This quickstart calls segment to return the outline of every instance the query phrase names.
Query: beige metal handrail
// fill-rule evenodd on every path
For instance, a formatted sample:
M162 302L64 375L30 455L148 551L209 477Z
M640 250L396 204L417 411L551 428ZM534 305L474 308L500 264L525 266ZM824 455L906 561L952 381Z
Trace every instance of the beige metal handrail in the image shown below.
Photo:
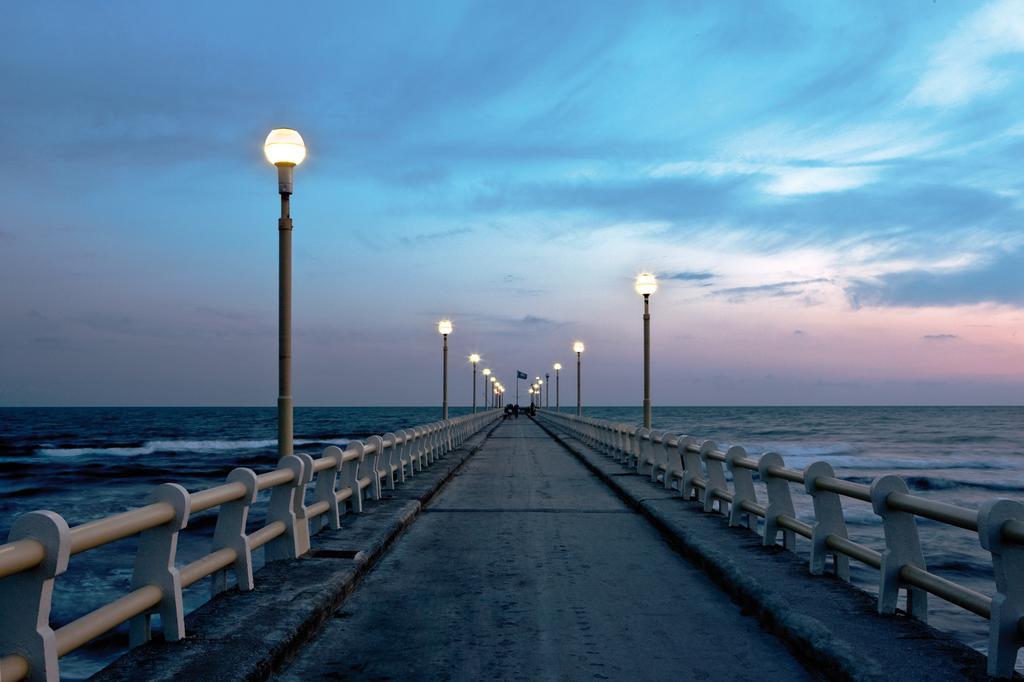
M1009 566L1024 565L1024 504L1006 500L992 500L978 511L911 494L900 477L885 476L868 485L834 477L827 463L815 463L802 471L781 466L782 457L772 454L772 460L763 462L744 455L730 459L729 454L693 439L605 421L542 410L541 417L559 423L594 448L605 451L638 473L649 468L652 481L661 480L667 489L677 480L704 492L705 497L732 503L741 511L766 520L766 530L773 489L768 485L769 507L757 504L752 483L745 483L745 494L741 498L736 478L743 475L749 482L754 471L766 482L772 479L804 486L811 495L830 495L869 503L882 518L887 550L901 549L892 556L900 556L896 579L888 572L880 570L880 608L895 609L895 597L889 594L898 589L919 589L989 620L991 630L989 664L989 674L1004 676L1012 674L1017 651L1024 645L1024 597L1017 588L1024 576L1008 574ZM923 518L976 533L983 547L992 551L1000 608L1010 611L994 615L996 600L926 570L915 528L899 521L900 514ZM817 518L813 526L794 517L788 490L775 502L779 509L771 520L777 528L811 540L821 527L823 546L838 556L849 557L875 569L883 569L887 555L845 537L845 521L840 510L838 518ZM734 492L727 491L721 482L710 488L707 479L715 471L722 482L722 463L728 464L733 474ZM670 463L668 452L700 453L701 466L692 472L679 455ZM645 442L662 447L653 460L641 445ZM1016 626L1010 634L1001 630L1008 617ZM821 565L824 559L812 553L811 563ZM1015 556L1015 561L996 561L994 557ZM739 517L730 513L730 524ZM988 517L993 525L986 527Z
M412 428L348 445L343 452L332 445L317 460L303 454L283 457L280 468L257 475L247 469L239 469L237 479L190 494L179 487L157 488L157 500L144 506L68 528L56 513L32 511L30 528L50 526L53 532L16 538L0 546L0 579L18 575L20 583L0 582L0 601L33 605L34 613L11 608L0 615L0 680L11 682L25 678L33 665L45 665L43 660L33 662L25 651L3 651L5 634L24 628L33 631L49 618L49 600L39 596L47 590L44 583L65 570L68 557L141 533L140 550L165 551L164 556L138 556L134 584L143 583L127 594L54 630L55 655L59 658L132 618L145 617L157 606L173 596L180 610L180 594L171 595L165 585L176 585L175 593L241 562L251 570L251 552L268 546L267 560L293 557L308 550L308 536L324 526L337 527L338 504L349 502L355 512L361 511L363 496L372 493L379 500L382 479L391 485L435 462L474 433L501 416L495 409ZM228 544L214 547L208 554L174 570L174 541L159 542L159 538L172 539L184 525L187 515L219 507L218 534L223 520ZM246 535L243 514L229 512L234 504L248 508L257 491L272 490L266 525ZM319 499L305 506L305 487L316 480ZM167 570L176 571L178 583L166 582ZM252 578L238 574L240 590ZM174 624L163 623L165 636L174 631ZM344 484L337 490L338 472L343 473ZM327 517L327 522L310 525L310 520ZM230 545L231 533L244 543ZM41 566L45 575L30 574ZM157 539L147 545L147 533Z

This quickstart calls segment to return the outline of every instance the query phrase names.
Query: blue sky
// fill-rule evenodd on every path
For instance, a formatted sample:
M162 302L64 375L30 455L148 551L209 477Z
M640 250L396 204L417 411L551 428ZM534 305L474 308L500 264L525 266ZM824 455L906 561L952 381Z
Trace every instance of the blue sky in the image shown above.
M478 351L509 385L517 367L536 375L556 360L569 365L572 339L585 339L585 395L590 403L639 402L640 305L630 281L640 269L658 272L663 284L654 298L654 397L657 404L1024 403L1024 235L1021 206L1024 123L1024 3L899 3L303 3L26 3L8 10L0 51L3 216L0 220L0 404L267 404L276 398L276 183L260 147L270 127L295 126L307 140L310 157L295 173L295 400L300 404L429 404L437 401L440 351L434 322L452 316L455 403L468 402L467 353Z

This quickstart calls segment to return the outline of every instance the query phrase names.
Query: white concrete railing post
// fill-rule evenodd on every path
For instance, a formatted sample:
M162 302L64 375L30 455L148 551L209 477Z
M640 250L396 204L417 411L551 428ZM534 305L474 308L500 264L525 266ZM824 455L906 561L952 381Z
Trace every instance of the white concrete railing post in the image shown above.
M784 468L784 461L780 453L770 452L763 455L758 462L759 477L765 483L768 499L768 505L766 510L764 531L762 542L764 546L774 546L777 541L777 535L780 530L783 535L783 545L787 550L795 551L795 535L793 531L780 527L777 519L781 516L795 517L795 513L788 481L774 476L770 473L770 469L775 467Z
M388 490L396 490L395 482L398 465L396 464L398 451L397 438L396 433L390 432L384 434L383 439L385 446L385 455L382 468L386 471L387 484Z
M832 556L835 575L848 582L850 578L849 558L844 554L830 549L827 544L827 538L832 534L844 539L848 538L847 528L840 497L837 493L820 489L817 485L817 479L823 477L834 478L834 471L831 465L824 461L812 463L804 470L804 483L806 492L812 497L815 519L812 528L811 546L809 568L811 574L820 575L824 573L827 556Z
M900 589L904 588L907 593L907 614L922 621L927 621L927 592L904 581L900 574L904 566L915 566L923 570L926 568L914 514L891 508L887 503L889 493L910 493L904 479L896 475L885 475L874 480L870 487L872 506L876 514L882 518L886 549L881 553L881 565L879 577L879 589L878 612L884 614L895 613Z
M342 487L350 490L349 504L353 513L358 514L363 512L363 495L359 483L359 475L365 459L365 445L360 441L354 441L347 446L346 450L351 449L355 455L355 457L343 463L341 471Z
M399 483L405 483L407 476L406 467L409 467L408 477L413 476L410 454L410 442L411 436L409 432L405 430L398 430L395 434L396 438L402 440L397 453Z
M322 458L334 457L336 461L334 466L320 471L317 475L313 497L316 502L325 502L328 506L327 511L318 516L315 522L314 531L318 531L325 527L329 527L335 530L340 528L340 517L341 513L336 491L337 480L343 465L343 451L337 446L332 445L325 448L322 454Z
M239 591L245 592L254 589L252 553L246 530L249 511L258 494L257 475L249 468L236 468L227 475L227 483L240 483L246 487L246 493L238 499L221 504L215 526L212 547L213 551L227 548L235 551L234 571ZM215 595L227 589L228 567L217 571L211 575L211 594Z
M649 437L650 441L649 453L650 459L650 479L652 483L657 483L659 473L663 472L666 466L666 458L664 444L663 440L666 435L666 431L652 430Z
M265 545L265 554L267 562L298 557L308 552L310 547L308 522L305 516L304 496L306 487L312 476L312 457L296 453L279 459L279 468L289 469L294 475L289 483L273 487L266 515L267 524L277 521L284 522L286 532Z
M757 504L757 498L753 480L753 472L749 469L736 465L737 461L745 459L748 453L742 446L731 446L726 453L726 464L732 476L734 492L729 517L729 526L744 526L756 532L758 523L758 516L743 508L743 502Z
M367 466L370 475L373 499L378 500L382 500L382 485L381 483L382 473L381 461L383 456L384 442L381 437L376 435L367 438L367 445L373 450L366 457Z
M718 493L728 493L723 464L720 460L710 457L711 453L717 450L717 445L714 441L706 440L700 447L700 457L704 465L706 473L704 512L712 512L717 501L719 514L729 515L728 502Z
M683 484L686 474L684 459L688 446L696 443L696 439L692 437L681 434L677 436L677 443L675 447L667 450L667 469L664 484L665 489L676 489L682 494L683 488Z
M702 489L694 484L703 481L701 458L699 452L688 447L681 450L684 468L684 473L681 488L681 492L684 499L689 500L696 499L702 502ZM695 440L692 444L696 445Z
M190 495L184 488L178 484L166 483L156 487L146 498L147 504L162 503L171 505L174 509L174 518L167 523L140 532L131 586L133 590L152 585L158 587L162 593L162 599L154 610L144 612L130 619L129 626L129 646L135 648L151 639L151 617L155 611L159 611L162 631L166 641L172 642L181 640L185 637L182 589L179 572L175 564L178 535L180 530L186 527L190 511Z
M651 430L641 427L636 430L636 436L638 445L635 469L639 475L649 475L651 470L650 459L650 440Z
M0 579L0 604L4 605L0 613L0 651L3 655L18 654L28 661L28 679L32 682L59 682L59 668L56 637L50 623L54 578L67 570L70 556L71 538L69 526L61 516L51 511L33 511L18 517L9 532L7 542L29 539L36 541L43 547L44 557L41 563L31 568Z
M982 505L978 515L979 537L981 546L992 554L996 591L992 601L989 628L987 670L989 675L1003 678L1013 677L1018 651L1024 644L1020 631L1019 624L1024 615L1024 583L1021 579L1024 574L1024 545L1004 541L1003 530L1006 523L1012 521L1024 522L1024 504L1017 501L999 499L989 501Z

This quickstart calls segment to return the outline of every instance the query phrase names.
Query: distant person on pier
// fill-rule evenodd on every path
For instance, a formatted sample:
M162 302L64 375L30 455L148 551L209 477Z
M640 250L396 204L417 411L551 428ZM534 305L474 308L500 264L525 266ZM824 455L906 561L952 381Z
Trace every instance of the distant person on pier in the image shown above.
M504 412L503 417L503 419L506 419L510 417L512 413L513 406L510 404L506 405L505 406L503 412Z
M512 412L514 418L518 418L520 409L518 404L516 404L518 403L514 404L513 403Z

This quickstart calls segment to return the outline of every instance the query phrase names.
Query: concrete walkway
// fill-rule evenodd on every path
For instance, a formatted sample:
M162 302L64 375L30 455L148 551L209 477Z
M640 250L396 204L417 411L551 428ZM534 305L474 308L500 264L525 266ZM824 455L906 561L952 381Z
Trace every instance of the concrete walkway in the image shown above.
M632 511L565 449L526 417L502 424L373 569L316 636L277 677L287 680L354 678L395 679L696 679L800 680L812 678L781 642L744 614L704 574L676 554L646 520Z

